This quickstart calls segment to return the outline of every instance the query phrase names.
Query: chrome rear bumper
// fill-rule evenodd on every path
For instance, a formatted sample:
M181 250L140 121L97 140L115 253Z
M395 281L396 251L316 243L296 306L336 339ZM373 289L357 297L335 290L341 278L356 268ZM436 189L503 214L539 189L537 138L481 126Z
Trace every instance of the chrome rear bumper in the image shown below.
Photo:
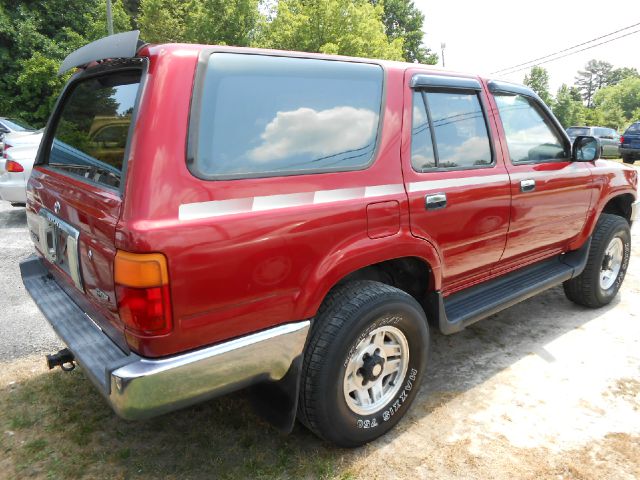
M109 400L115 411L124 418L131 419L147 418L181 408L252 385L267 381L278 381L284 377L296 357L302 354L310 324L309 320L280 326L196 351L159 360L153 360L141 358L112 372Z
M44 315L90 379L107 400L117 414L126 419L143 419L169 412L249 386L283 379L296 359L302 355L310 325L309 320L283 325L198 350L160 359L150 359L122 351L63 290L50 276L41 259L33 256L20 263L20 268L24 285Z

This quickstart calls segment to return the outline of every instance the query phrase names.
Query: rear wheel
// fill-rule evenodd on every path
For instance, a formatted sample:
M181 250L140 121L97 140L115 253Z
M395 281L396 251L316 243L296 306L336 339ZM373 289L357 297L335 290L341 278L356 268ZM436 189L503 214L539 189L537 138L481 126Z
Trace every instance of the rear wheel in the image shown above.
M410 295L398 289L378 282L358 281L338 287L329 294L315 319L310 341L305 354L300 400L299 416L303 423L319 436L340 446L351 447L359 446L375 439L393 428L406 412L415 397L426 366L429 342L428 326L423 309Z
M566 296L575 303L593 308L601 307L611 302L619 290L625 276L629 261L631 248L629 224L624 218L609 214L602 214L593 233L587 264L583 272L577 277L568 281L563 284Z

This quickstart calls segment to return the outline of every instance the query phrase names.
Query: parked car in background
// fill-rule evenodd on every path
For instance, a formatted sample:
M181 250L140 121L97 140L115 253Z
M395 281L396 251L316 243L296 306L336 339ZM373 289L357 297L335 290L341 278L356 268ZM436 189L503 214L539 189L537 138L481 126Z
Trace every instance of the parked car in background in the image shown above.
M35 129L26 123L20 120L13 118L0 117L0 157L2 154L2 150L3 148L2 143L6 134L13 134L22 135L29 134L35 131Z
M29 178L31 171L43 134L42 130L35 132L29 132L29 134L9 134L5 137L3 153L0 159L0 199L10 202L13 206L23 206L26 201L26 184Z
M619 150L620 136L615 129L603 127L591 126L574 126L568 128L566 131L572 143L577 136L591 136L599 139L601 146L601 157L606 158L619 158L620 156Z
M621 137L620 142L620 153L623 159L624 163L631 164L640 158L640 122L636 122L629 126Z

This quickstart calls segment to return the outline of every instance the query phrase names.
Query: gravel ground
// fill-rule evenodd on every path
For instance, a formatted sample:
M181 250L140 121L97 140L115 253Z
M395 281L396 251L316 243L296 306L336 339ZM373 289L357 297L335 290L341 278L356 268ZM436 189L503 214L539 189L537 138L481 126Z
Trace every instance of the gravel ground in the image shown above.
M0 201L0 243L2 250L2 260L0 264L0 313L0 362L14 360L24 356L36 353L49 353L56 352L62 347L60 342L30 297L26 292L21 280L18 263L33 252L33 244L27 232L25 209L13 207L7 202Z

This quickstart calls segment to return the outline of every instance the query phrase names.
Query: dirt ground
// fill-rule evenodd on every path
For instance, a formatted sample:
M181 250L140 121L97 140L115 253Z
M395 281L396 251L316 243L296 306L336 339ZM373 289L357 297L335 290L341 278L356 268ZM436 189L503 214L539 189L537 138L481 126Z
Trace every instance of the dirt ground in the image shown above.
M342 450L323 443L299 425L290 436L281 436L252 413L243 394L236 394L140 424L117 420L80 371L69 374L46 372L41 357L27 356L0 362L0 478L192 478L503 479L521 478L640 479L640 226L633 226L633 252L627 276L621 292L611 305L597 311L579 307L566 300L561 288L555 288L449 337L434 333L430 371L411 410L395 430L383 438L357 450ZM1 322L12 321L2 314Z

